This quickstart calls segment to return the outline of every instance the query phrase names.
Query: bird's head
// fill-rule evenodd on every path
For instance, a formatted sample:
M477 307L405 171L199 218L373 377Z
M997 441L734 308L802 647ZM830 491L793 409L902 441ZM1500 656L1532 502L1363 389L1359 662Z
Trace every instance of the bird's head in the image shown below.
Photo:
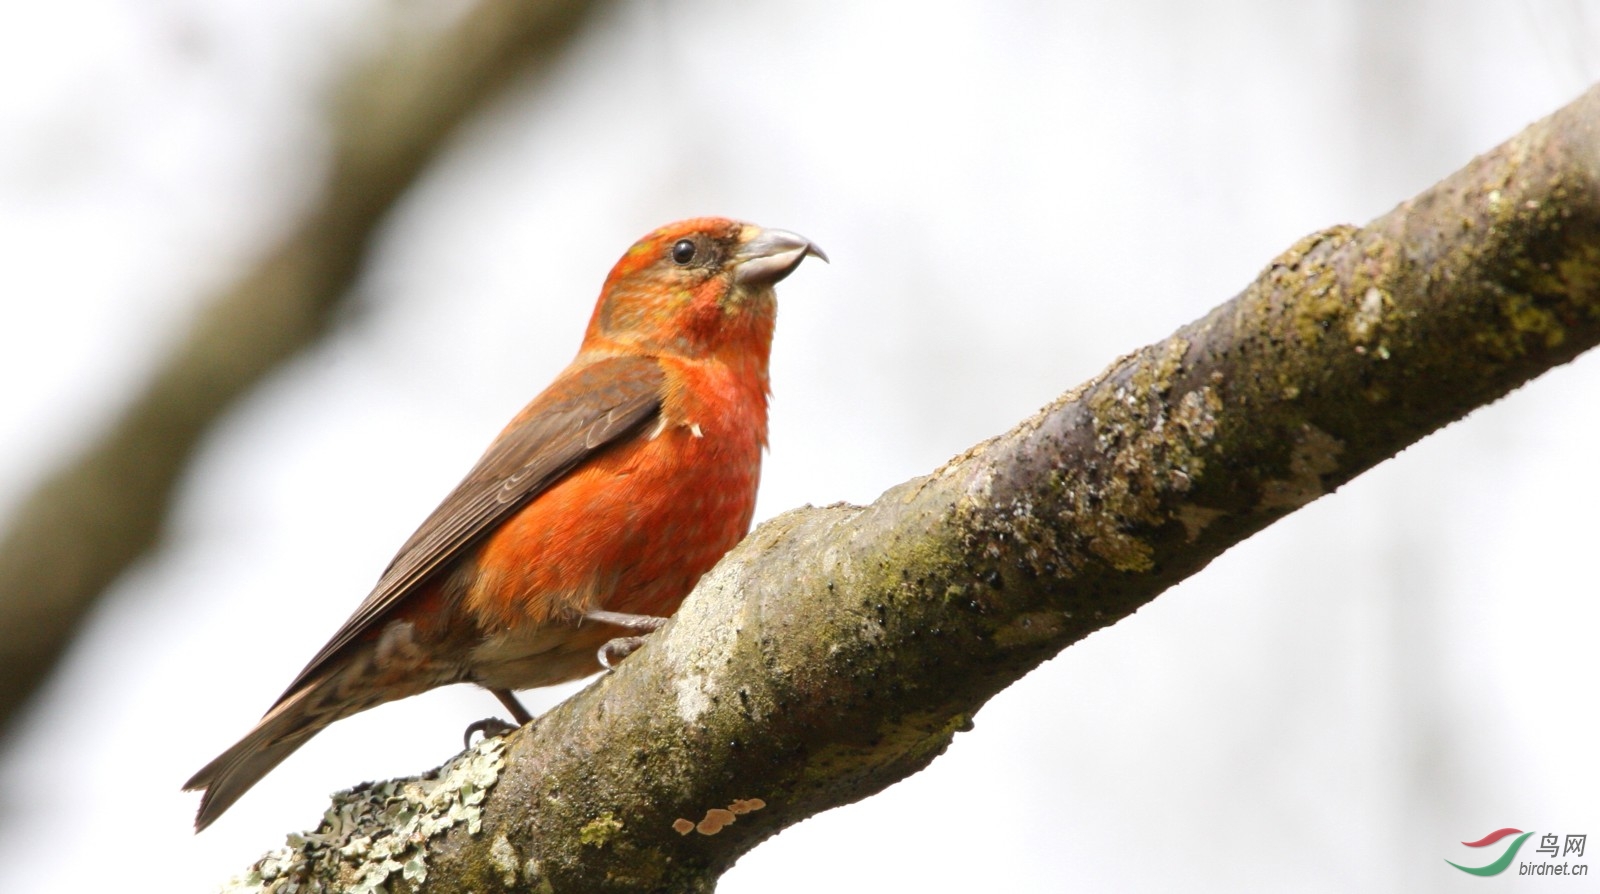
M709 356L728 351L758 351L763 361L769 351L776 310L773 286L791 272L809 255L828 260L820 248L798 234L720 218L695 218L663 226L638 241L614 266L604 285L584 340L584 349L624 346L694 357Z

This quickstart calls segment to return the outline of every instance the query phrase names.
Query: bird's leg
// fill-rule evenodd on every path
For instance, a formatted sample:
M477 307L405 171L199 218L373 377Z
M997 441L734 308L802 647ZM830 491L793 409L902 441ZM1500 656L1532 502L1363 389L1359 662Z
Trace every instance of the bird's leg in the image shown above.
M497 698L508 711L519 726L526 725L534 720L532 714L521 704L512 691L505 689L490 689L489 691Z
M665 624L668 619L663 617L594 610L586 613L583 618L635 630L642 634L655 631ZM642 635L614 638L603 644L597 652L597 659L603 668L609 670L643 644L646 639Z
M464 732L464 747L470 747L472 733L482 733L485 738L503 736L531 722L533 717L509 689L489 689L512 715L516 723L509 723L497 717L489 717L470 724Z

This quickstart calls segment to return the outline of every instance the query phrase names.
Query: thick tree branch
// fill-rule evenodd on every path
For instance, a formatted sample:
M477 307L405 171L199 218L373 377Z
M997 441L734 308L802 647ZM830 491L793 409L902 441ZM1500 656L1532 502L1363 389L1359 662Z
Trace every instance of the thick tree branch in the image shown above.
M319 863L318 877L341 884L383 881L393 890L707 890L739 856L789 824L875 793L927 765L992 695L1067 646L1127 615L1252 533L1600 340L1600 87L1366 228L1337 227L1304 239L1274 261L1244 293L1166 339L1124 359L1006 434L977 446L930 475L895 487L871 505L799 509L764 524L703 580L672 622L624 664L526 729L457 758L439 777L358 789L335 802L341 818L297 852L276 853L257 866L272 880L307 879L304 860Z
M0 725L10 717L49 672L101 591L157 541L178 477L204 434L230 404L283 361L321 337L362 264L369 238L395 201L437 153L456 126L509 78L536 63L550 63L574 32L588 3L583 0L484 0L452 28L424 46L399 47L366 67L346 90L332 128L333 153L324 191L299 226L252 270L205 309L186 338L158 369L146 389L99 440L44 481L18 508L0 542Z

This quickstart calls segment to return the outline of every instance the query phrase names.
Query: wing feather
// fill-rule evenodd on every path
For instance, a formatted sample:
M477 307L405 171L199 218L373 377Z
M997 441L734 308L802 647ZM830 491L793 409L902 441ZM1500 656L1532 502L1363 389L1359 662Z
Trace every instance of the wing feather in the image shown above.
M660 411L664 377L660 364L648 357L608 357L569 370L511 422L465 477L400 549L367 598L294 680L279 700L289 697L323 669L324 664L343 648L373 627L386 612L430 579L539 494L596 454L655 423Z

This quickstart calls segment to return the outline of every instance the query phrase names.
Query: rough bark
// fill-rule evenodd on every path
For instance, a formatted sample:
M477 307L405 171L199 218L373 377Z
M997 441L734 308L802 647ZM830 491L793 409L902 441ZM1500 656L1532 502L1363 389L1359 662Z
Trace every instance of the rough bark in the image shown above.
M521 731L471 750L428 777L360 788L337 798L330 823L295 849L268 855L244 884L386 885L388 891L707 891L740 855L793 822L873 794L929 764L992 695L1059 651L1127 615L1240 541L1437 429L1600 342L1600 87L1365 228L1337 227L1306 237L1272 262L1243 293L1163 341L1132 354L1014 428L866 505L798 509L764 524L702 581L671 623L617 669Z
M251 271L203 310L185 339L156 371L147 387L97 441L46 479L20 504L0 542L0 725L8 720L49 672L101 592L157 541L179 476L203 436L228 406L282 362L320 338L363 263L367 242L392 205L436 154L457 125L511 76L555 59L590 4L581 0L485 0L428 44L400 46L361 70L344 91L331 127L332 155L324 189L301 223Z

